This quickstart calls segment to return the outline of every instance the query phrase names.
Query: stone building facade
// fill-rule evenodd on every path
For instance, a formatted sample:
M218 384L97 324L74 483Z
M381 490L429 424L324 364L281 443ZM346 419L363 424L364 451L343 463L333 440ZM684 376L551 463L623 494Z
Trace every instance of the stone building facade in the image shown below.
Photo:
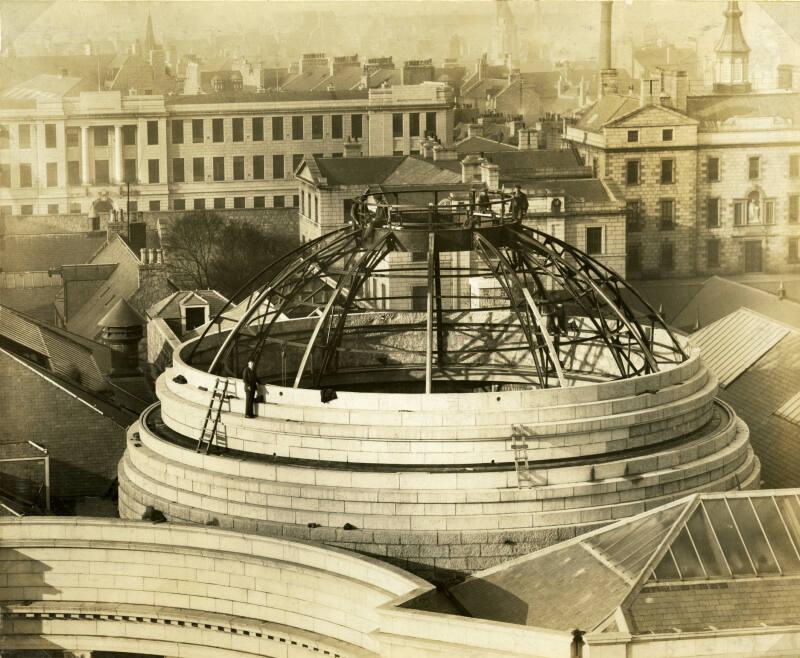
M123 96L118 92L82 92L79 97L27 103L0 103L0 213L26 215L88 212L87 200L97 198L104 189L117 207L127 208L129 180L131 209L153 211L210 208L288 207L299 204L293 173L305 157L343 155L346 142L357 141L366 155L407 154L418 150L426 134L437 134L446 144L452 135L452 92L445 84L425 83L419 85L344 92L235 93L193 96Z

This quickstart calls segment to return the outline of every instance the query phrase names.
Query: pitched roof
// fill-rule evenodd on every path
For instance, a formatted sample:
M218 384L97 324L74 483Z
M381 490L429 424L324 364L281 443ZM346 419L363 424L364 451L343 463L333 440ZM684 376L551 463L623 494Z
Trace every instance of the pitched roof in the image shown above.
M699 120L702 126L713 128L721 124L734 122L738 119L762 119L771 123L777 118L796 126L800 124L800 93L788 91L776 91L767 93L755 93L724 95L689 96L687 100L687 114Z
M43 271L65 264L78 264L87 263L106 241L106 233L96 232L74 233L17 235L0 235L0 268L6 272Z
M705 281L700 289L679 312L672 323L677 327L689 330L699 318L701 327L718 320L743 307L800 330L800 303L787 299L782 300L772 293L726 278L714 276Z
M607 123L618 117L626 115L639 107L639 100L633 97L616 94L608 94L591 105L584 111L576 124L576 128L592 132L600 132Z
M572 177L589 176L591 169L584 166L571 149L553 149L547 150L499 151L485 155L489 160L499 166L501 180L512 179L530 179L550 177Z
M97 323L98 327L125 328L145 325L145 320L141 316L124 298L119 298L111 308Z
M776 415L800 426L800 390L798 392L787 399L775 412Z
M514 152L519 151L515 146L499 142L485 137L472 135L461 140L454 145L459 155L475 154L482 153L493 153L501 151Z
M82 85L82 80L78 77L63 76L50 74L40 74L29 80L19 83L14 86L4 90L1 94L3 98L22 100L45 100L58 99L71 94L76 95Z
M108 347L55 327L44 324L6 306L0 306L0 344L7 350L59 376L75 382L87 389L93 391L103 390L107 387L104 374L110 367L110 351Z
M329 91L325 90L305 91L279 91L255 92L242 90L240 91L229 91L196 95L171 95L165 101L167 105L183 105L250 102L257 103L276 103L335 100L368 100L368 90L341 90Z
M170 319L179 318L181 314L180 306L188 301L193 297L199 297L201 300L209 305L209 317L213 318L219 313L228 301L225 297L215 290L181 290L172 294L153 305L147 311L148 317L152 318L161 317L159 318Z
M399 165L380 183L388 185L444 184L461 182L460 166L457 173L446 168L442 168L432 161L412 156L403 158Z
M654 105L650 104L637 107L608 121L605 126L638 125L634 119L644 120L644 125L651 125L654 119L652 115L656 115L655 119L659 124L670 125L694 125L698 121L689 117L683 113L674 109L660 105Z
M324 158L312 157L310 161L306 161L311 170L311 162L322 177L326 179L328 185L368 185L381 183L396 169L406 156L366 156L353 158Z
M623 622L631 634L709 630L706 613L698 615L699 608L682 603L707 598L716 628L741 629L800 624L800 578L780 579L788 586L775 605L741 605L747 599L759 601L775 592L775 575L800 575L800 558L795 548L800 545L800 501L797 489L782 491L757 491L695 494L474 575L451 589L451 594L472 616L563 631L579 628L592 632Z
M691 343L701 349L703 360L719 380L721 386L726 387L751 366L784 337L791 330L786 326L745 308L741 308L692 334L690 338Z

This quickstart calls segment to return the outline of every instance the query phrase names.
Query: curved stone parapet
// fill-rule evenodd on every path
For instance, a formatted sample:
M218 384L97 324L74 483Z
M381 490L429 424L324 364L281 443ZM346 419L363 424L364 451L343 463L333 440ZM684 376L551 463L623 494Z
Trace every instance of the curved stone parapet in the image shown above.
M384 563L352 553L310 544L222 531L218 529L88 518L26 518L0 521L0 605L3 611L0 644L4 650L31 649L103 650L162 655L227 658L317 656L364 658L379 655L379 644L374 634L379 624L379 608L398 597L431 590L429 583Z

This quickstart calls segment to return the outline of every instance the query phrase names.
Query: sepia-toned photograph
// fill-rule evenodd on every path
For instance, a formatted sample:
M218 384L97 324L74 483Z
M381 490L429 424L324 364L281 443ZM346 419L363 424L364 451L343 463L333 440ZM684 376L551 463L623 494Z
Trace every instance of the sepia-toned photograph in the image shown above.
M800 0L0 0L0 658L800 658Z

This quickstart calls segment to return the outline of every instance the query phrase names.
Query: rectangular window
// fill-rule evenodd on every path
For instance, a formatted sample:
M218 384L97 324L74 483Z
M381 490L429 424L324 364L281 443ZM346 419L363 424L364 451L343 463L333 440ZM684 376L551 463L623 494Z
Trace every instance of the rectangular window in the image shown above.
M67 179L68 185L73 186L77 186L81 184L80 175L80 161L67 161Z
M30 124L21 124L18 126L19 148L29 149L31 145L31 128Z
M46 148L56 148L57 144L56 131L56 124L45 124L45 144ZM106 133L107 136L107 130Z
M707 161L707 178L709 182L716 182L720 180L720 161L718 157L709 157Z
M192 119L192 139L193 143L202 143L204 140L204 123L203 119Z
M323 116L319 115L312 115L311 119L312 131L312 139L323 139Z
M243 209L245 208L246 198L244 197L234 197L233 200L233 207L236 209Z
M252 117L252 137L253 141L263 141L264 137L264 122L263 117Z
M149 210L155 212L160 211L161 207L161 203L160 200L150 200L149 203Z
M635 232L641 230L641 200L630 200L626 202L626 226L628 232Z
M746 216L746 201L734 201L734 226L740 226L744 225Z
M222 118L216 118L212 120L212 141L216 143L224 142L224 123Z
M177 183L181 183L185 182L185 167L183 158L174 158L172 161L173 182Z
M640 182L640 160L628 160L626 163L626 185L638 185Z
M273 155L272 164L272 175L273 179L280 179L284 178L284 155Z
M184 138L184 124L183 120L171 120L172 144L183 144Z
M292 154L292 172L297 171L297 169L302 163L304 159L304 154Z
M130 159L124 159L124 182L137 183L137 160L132 158Z
M359 139L363 136L363 114L351 114L351 137Z
M265 206L265 196L255 196L253 199L253 207L256 208L264 208Z
M8 205L0 205L0 216L10 216L12 213L12 206ZM3 166L1 165L0 165L1 168Z
M292 140L301 140L304 138L303 123L303 116L292 116Z
M720 227L720 198L707 198L707 228L716 228Z
M789 176L792 178L796 178L800 177L800 154L794 154L789 156Z
M197 198L193 200L193 206L194 210L204 210L206 206L205 199L203 198Z
M19 183L21 188L27 188L32 187L32 166L28 163L22 163L19 167L19 177L20 181ZM9 188L10 184L10 178L9 176L8 181L4 186ZM5 165L6 169L10 169L9 165Z
M185 210L186 206L186 204L185 199L175 199L173 202L173 209L177 211L181 211Z
M212 157L212 172L214 181L225 181L225 175L224 156Z
M110 179L109 178L109 160L95 160L95 182L99 184L108 184Z
M662 129L662 141L672 141L673 139L673 129L669 128L671 129Z
M252 167L253 169L253 180L263 180L265 176L264 161L264 155L257 155L253 157Z
M342 115L331 115L331 137L334 139L341 139L343 136L343 119Z
M9 126L5 124L0 124L0 150L4 150L10 148L10 133Z
M234 156L233 161L233 176L234 180L244 180L245 176L245 171L244 156Z
M586 227L586 252L591 255L603 253L603 227Z
M765 224L770 225L775 224L775 200L765 200L764 205L764 212Z
M639 141L639 131L637 130L628 130L627 133L627 141L630 143L634 143Z
M33 205L31 204L25 204L20 206L20 214L23 215L33 215Z
M109 140L109 130L107 126L98 126L93 129L94 135L94 145L103 147L108 146Z
M294 207L298 207L299 205L299 195L296 194L292 196L292 206Z
M716 239L707 240L707 267L710 269L720 267L720 241Z
M760 176L760 156L752 156L748 158L748 178L751 180L758 179Z
M205 178L204 169L204 158L198 157L193 159L192 163L193 165L193 180L196 182L203 182Z
M225 198L223 197L218 197L213 199L213 208L216 209L224 209L225 207Z
M666 242L661 244L660 251L660 266L662 270L672 270L674 267L674 248L672 243Z
M55 215L59 213L59 206L56 202L56 204L48 204L47 209L47 213L51 215Z
M283 195L275 195L273 198L273 207L277 208L281 208L285 207L285 196Z
M11 169L10 165L6 164L0 164L0 188L10 188L11 184Z
M160 181L160 174L159 159L148 159L148 179L150 184L159 183Z
M626 269L628 273L641 272L641 251L639 245L628 245L626 251Z
M411 137L415 137L420 135L420 113L409 113L409 132Z
M69 147L75 147L79 146L80 142L80 129L76 127L68 127L66 130L66 145Z
M800 195L789 195L789 214L788 219L789 223L797 223L800 219Z
M244 118L232 118L232 138L233 142L244 142Z
M272 117L272 141L279 141L284 139L284 134L283 117Z
M158 128L158 121L147 121L147 141L148 145L156 145L159 143Z
M671 184L675 182L674 175L675 174L674 167L674 159L661 159L661 184Z
M674 227L674 199L660 199L660 226L661 230L672 230Z
M426 118L425 131L427 136L432 137L437 135L437 112L426 112Z
M796 238L790 238L788 241L788 263L796 263L800 262L800 239Z
M79 203L70 203L69 206L69 214L80 214L81 212L81 204Z
M403 113L394 113L392 116L393 136L395 138L403 136Z

